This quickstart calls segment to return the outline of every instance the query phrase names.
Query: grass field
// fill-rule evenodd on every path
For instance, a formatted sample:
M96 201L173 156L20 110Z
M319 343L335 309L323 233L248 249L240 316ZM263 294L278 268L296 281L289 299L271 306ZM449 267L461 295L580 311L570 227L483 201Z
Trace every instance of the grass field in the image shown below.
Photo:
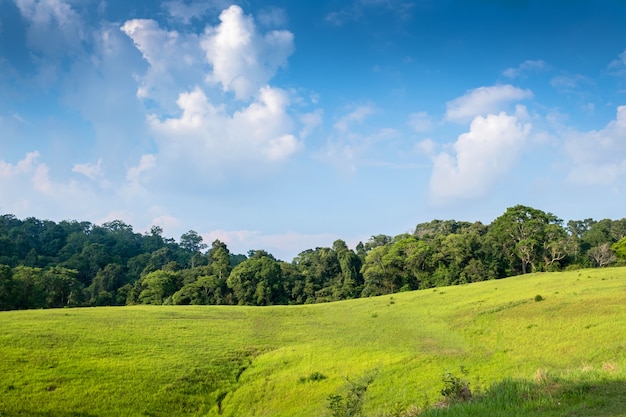
M180 306L144 306L0 312L0 416L329 416L328 395L345 395L347 380L355 381L363 377L373 378L363 399L365 416L409 415L404 411L440 402L445 371L461 376L461 366L468 370L466 378L474 392L482 392L485 399L431 410L422 415L435 416L626 416L626 267L521 276L507 279L326 304L299 306L254 307Z

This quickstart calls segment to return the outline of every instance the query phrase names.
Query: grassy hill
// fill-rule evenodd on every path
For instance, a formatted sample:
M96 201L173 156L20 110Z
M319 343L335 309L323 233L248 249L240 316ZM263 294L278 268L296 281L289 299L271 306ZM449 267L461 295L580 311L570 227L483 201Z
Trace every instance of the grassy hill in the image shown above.
M525 405L488 415L523 415L626 416L626 267L521 276L502 280L318 305L260 307L188 306L145 306L0 312L0 416L221 416L330 416L328 395L347 395L346 386L365 377L372 379L363 399L365 416L400 415L411 406L433 405L441 399L442 377L446 371L468 380L472 389L494 397L503 393L498 382L518 387ZM429 415L487 415L483 407L502 408L494 403L473 408L462 404L456 408L432 410ZM461 366L469 372L463 376Z

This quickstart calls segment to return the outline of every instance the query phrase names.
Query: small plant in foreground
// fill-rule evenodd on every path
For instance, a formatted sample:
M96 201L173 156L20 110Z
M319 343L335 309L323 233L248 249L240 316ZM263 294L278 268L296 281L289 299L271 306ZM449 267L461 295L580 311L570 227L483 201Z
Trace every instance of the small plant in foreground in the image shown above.
M468 375L468 371L461 365L460 371L463 377L459 377L452 374L448 371L445 374L443 378L444 388L440 391L447 403L466 402L472 399L472 394L469 381L464 378Z
M328 398L328 408L330 411L332 417L359 417L363 415L362 410L364 401L364 397L368 387L372 382L375 376L365 376L356 381L347 380L348 383L346 389L347 391L345 396L339 395L330 395Z
M538 295L535 296L534 299L535 302L539 302L544 300L544 296L543 298L542 296L538 294Z

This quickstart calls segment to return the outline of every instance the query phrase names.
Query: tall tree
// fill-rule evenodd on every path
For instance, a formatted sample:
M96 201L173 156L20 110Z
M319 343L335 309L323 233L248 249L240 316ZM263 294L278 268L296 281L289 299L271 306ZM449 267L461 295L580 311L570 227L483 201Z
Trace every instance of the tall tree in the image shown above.
M198 256L202 250L206 249L207 245L203 242L203 238L197 233L193 229L182 235L180 239L180 244L181 248L189 254L190 263L192 268L194 267L196 262L199 258Z
M510 267L514 271L518 268L515 264L519 262L521 273L524 274L538 267L537 261L541 259L542 253L546 239L546 227L551 224L560 225L562 221L553 214L522 205L518 205L507 209L503 215L494 220L488 233L493 240L498 243L503 251L509 257Z

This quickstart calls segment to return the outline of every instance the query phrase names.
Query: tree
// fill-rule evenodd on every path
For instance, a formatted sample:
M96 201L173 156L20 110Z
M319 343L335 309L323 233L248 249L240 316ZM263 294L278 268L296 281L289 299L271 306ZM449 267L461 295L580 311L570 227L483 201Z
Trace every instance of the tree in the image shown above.
M537 261L541 259L546 239L546 227L551 224L559 225L563 222L552 214L533 208L521 205L507 209L503 215L494 220L488 233L492 239L496 242L508 257L512 273L518 269L515 263L519 262L522 275L538 267Z
M286 304L287 300L282 283L282 270L278 261L264 251L255 251L251 257L235 267L228 278L227 283L228 287L232 289L238 304L243 305L260 305Z
M178 289L177 280L178 282L178 273L169 271L159 270L148 274L137 284L140 284L142 289L137 300L144 304L162 304L166 301L168 297L172 296Z
M7 265L0 264L0 310L10 310L15 308L13 299L14 295L14 288L13 275L11 267Z
M94 305L112 305L125 303L125 299L117 299L117 290L127 283L128 283L124 268L120 265L113 263L106 265L103 269L98 272L87 290L90 296L90 303Z
M543 258L545 265L545 270L547 271L553 268L554 265L562 260L567 256L576 253L578 244L575 238L567 234L566 230L559 225L554 223L546 225L545 230L545 239L543 243Z
M619 259L626 259L626 237L622 237L619 241L612 245L611 249Z
M196 231L191 230L182 235L180 239L180 245L183 250L189 253L190 260L192 269L195 265L195 263L198 259L198 256L202 250L206 249L207 245L203 243L203 239Z
M212 244L208 252L209 264L213 272L218 277L219 281L223 280L225 281L230 273L231 268L230 263L230 252L227 247L227 245L219 240L215 240Z
M615 253L611 249L611 245L606 242L595 247L591 248L588 252L589 257L593 260L596 266L602 268L616 261Z

